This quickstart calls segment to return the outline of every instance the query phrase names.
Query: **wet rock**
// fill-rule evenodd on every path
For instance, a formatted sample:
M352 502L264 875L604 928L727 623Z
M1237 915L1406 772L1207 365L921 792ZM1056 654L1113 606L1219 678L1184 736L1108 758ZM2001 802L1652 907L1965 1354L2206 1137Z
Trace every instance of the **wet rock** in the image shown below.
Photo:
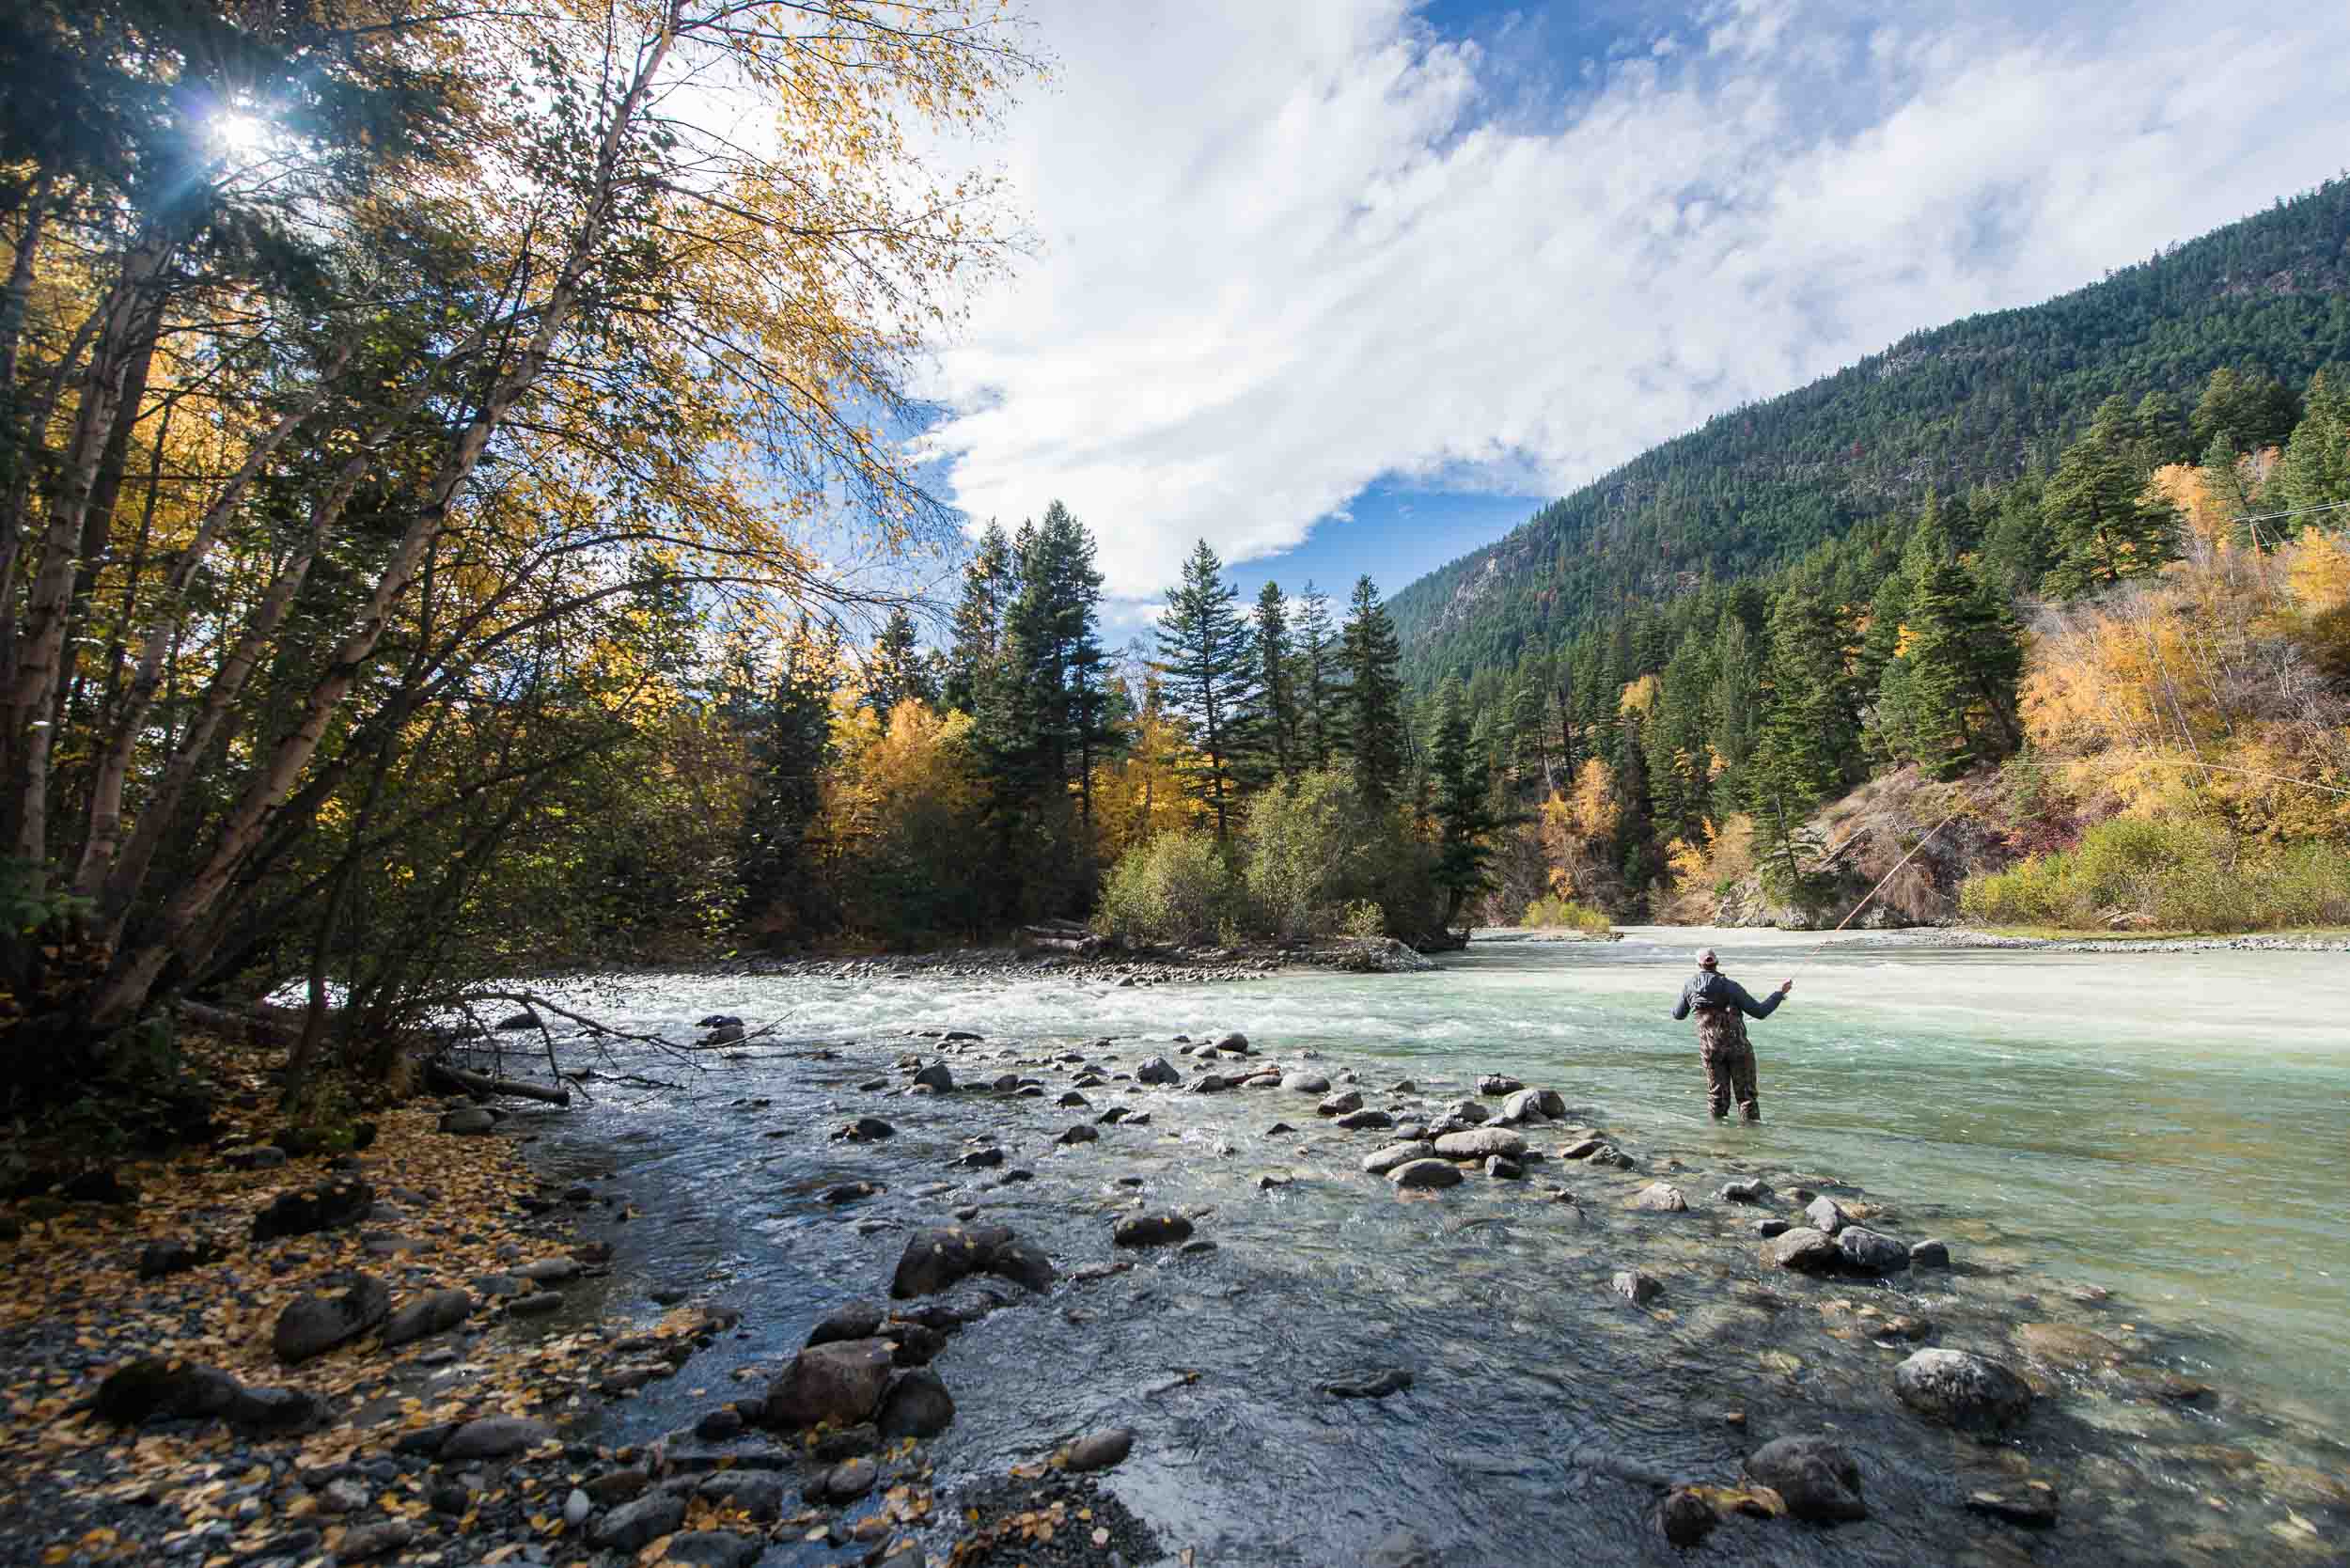
M1129 1127L1148 1126L1152 1120L1149 1111L1136 1111L1129 1114L1122 1120L1122 1124Z
M781 1516L786 1491L782 1479L771 1474L738 1469L723 1471L705 1477L698 1484L698 1495L720 1507L737 1509L758 1523L772 1523Z
M591 1528L590 1540L599 1548L628 1553L637 1552L661 1536L674 1533L683 1521L687 1505L685 1497L665 1490L653 1492L610 1511Z
M1320 1102L1317 1107L1318 1114L1326 1117L1338 1117L1360 1110L1363 1106L1363 1100L1360 1092L1352 1089L1331 1095Z
M1513 1181L1522 1180L1524 1173L1523 1167L1519 1164L1496 1154L1488 1156L1484 1163L1484 1171L1489 1179Z
M1204 1074L1189 1086L1189 1091L1197 1093L1210 1093L1226 1091L1232 1088L1235 1080L1223 1074L1213 1073Z
M730 1023L718 1026L710 1031L699 1043L703 1047L740 1043L745 1037L745 1028L741 1023Z
M1491 1119L1491 1110L1480 1102L1476 1100L1460 1100L1448 1105L1440 1114L1439 1120L1452 1120L1473 1124L1482 1124Z
M1303 1072L1293 1072L1284 1075L1279 1082L1280 1088L1301 1093L1319 1094L1327 1092L1330 1088L1330 1080L1321 1074Z
M404 1550L415 1541L415 1526L404 1519L391 1519L355 1527L346 1531L336 1550L336 1560L339 1563L368 1561Z
M861 1422L843 1428L825 1432L818 1437L811 1451L817 1460L828 1463L879 1451L882 1440L877 1429L871 1422Z
M1548 1120L1541 1108L1542 1094L1540 1090L1521 1090L1506 1096L1497 1119L1501 1123L1512 1125Z
M1060 1108L1072 1108L1089 1107L1091 1103L1083 1094L1073 1090L1063 1093L1055 1103Z
M1056 1144L1067 1146L1099 1141L1100 1134L1098 1128L1090 1124L1080 1123L1068 1128L1055 1139Z
M1039 1247L1014 1239L997 1247L987 1261L988 1272L1035 1292L1043 1292L1051 1287L1058 1275L1047 1255Z
M913 1076L912 1083L916 1086L926 1087L935 1091L946 1092L954 1090L955 1083L950 1070L945 1062L935 1062L921 1068Z
M462 1423L442 1444L437 1456L444 1465L509 1457L553 1440L556 1434L546 1422L502 1415Z
M2054 1323L2037 1322L2018 1325L2012 1336L2019 1350L2029 1359L2057 1370L2080 1373L2102 1371L2123 1360L2125 1353L2120 1345L2090 1330Z
M385 1320L391 1309L388 1287L369 1275L352 1276L350 1285L340 1295L330 1296L310 1292L285 1307L273 1328L273 1353L289 1366L316 1357L365 1334Z
M1720 1519L1704 1495L1684 1486L1670 1491L1660 1505L1659 1527L1669 1544L1684 1550L1700 1545L1718 1526Z
M1145 1247L1177 1243L1189 1239L1194 1231L1192 1221L1179 1215L1168 1214L1153 1215L1136 1215L1119 1221L1113 1232L1114 1244L1125 1247Z
M1292 1184L1292 1178L1284 1174L1273 1173L1266 1173L1260 1176L1258 1185L1260 1191L1268 1191Z
M953 1420L956 1405L938 1373L926 1367L901 1372L888 1384L873 1424L885 1438L931 1437L944 1431Z
M1526 1152L1526 1138L1513 1131L1496 1127L1481 1127L1470 1130L1447 1133L1436 1137L1433 1146L1437 1155L1449 1158L1482 1160L1495 1154L1513 1161Z
M368 1215L375 1200L374 1189L363 1180L338 1181L320 1187L278 1194L253 1220L251 1237L256 1246L291 1236L353 1225Z
M1772 1239L1786 1234L1791 1229L1790 1223L1782 1218L1771 1217L1756 1221L1754 1227L1756 1234L1764 1239Z
M650 1483L650 1477L645 1468L631 1466L605 1472L586 1481L584 1488L598 1506L612 1507L628 1502L642 1495Z
M1809 1227L1831 1237L1839 1233L1851 1222L1845 1211L1831 1198L1823 1195L1810 1200L1804 1211Z
M1627 1207L1642 1211L1665 1213L1683 1213L1689 1209L1685 1198L1679 1189L1666 1183L1651 1183L1627 1200Z
M1390 1087L1389 1092L1400 1094L1417 1093L1418 1089L1415 1080L1404 1078Z
M1251 1048L1246 1035L1233 1030L1215 1041L1210 1048L1216 1051L1246 1056Z
M1556 1120L1564 1118L1567 1113L1567 1107L1562 1096L1553 1090L1544 1089L1537 1091L1537 1107L1545 1118Z
M857 1118L833 1134L833 1141L870 1142L878 1141L894 1136L896 1130L893 1125L878 1118L867 1116Z
M740 1436L744 1429L744 1420L740 1411L731 1405L705 1413L697 1419L694 1428L695 1436L701 1441L715 1443L728 1442Z
M989 1146L968 1151L958 1159L957 1164L961 1167L970 1168L987 1168L1002 1166L1005 1157L1003 1151L998 1147Z
M803 1494L808 1500L822 1502L847 1502L864 1497L872 1490L879 1478L879 1466L870 1458L859 1457L846 1460L831 1466L813 1479Z
M1441 1558L1430 1543L1418 1532L1408 1529L1399 1529L1373 1544L1362 1559L1361 1568L1441 1568Z
M1520 1091L1526 1087L1521 1080L1503 1074L1485 1074L1478 1080L1477 1088L1480 1094L1490 1096L1507 1096Z
M1010 1092L1018 1090L1022 1088L1022 1083L1017 1074L1006 1074L998 1076L993 1080L990 1086L993 1090L1003 1092Z
M984 1272L995 1252L1013 1240L1013 1232L1001 1226L957 1227L922 1230L909 1239L895 1272L890 1292L893 1298L901 1299L940 1292L971 1274Z
M1772 1190L1768 1184L1760 1179L1727 1182L1716 1194L1717 1200L1748 1204L1761 1203L1772 1196Z
M712 1014L705 1016L697 1022L696 1027L706 1030L729 1026L740 1026L744 1022L740 1016L718 1014Z
M564 1299L560 1293L550 1291L539 1291L521 1296L509 1302L505 1309L509 1316L535 1317L553 1313L560 1309Z
M224 1371L170 1358L147 1357L113 1372L102 1382L94 1401L101 1419L118 1425L138 1425L151 1419L220 1419L252 1431L285 1432L318 1424L329 1412L323 1398L295 1390L248 1388Z
M1460 1168L1448 1159L1414 1157L1387 1170L1387 1179L1400 1189L1449 1187L1459 1184L1463 1179Z
M406 1302L389 1316L381 1330L380 1344L387 1350L453 1328L471 1315L477 1306L473 1296L463 1289L452 1288L432 1292Z
M1937 1239L1930 1239L1915 1244L1910 1249L1910 1267L1915 1268L1936 1268L1948 1270L1951 1266L1947 1244Z
M829 1206L838 1207L882 1194L887 1189L880 1184L869 1182L857 1182L834 1186L822 1194L819 1200Z
M1778 1493L1794 1518L1825 1523L1864 1520L1870 1512L1861 1497L1858 1467L1847 1450L1827 1438L1815 1435L1792 1435L1773 1440L1746 1458L1747 1474Z
M1361 1158L1360 1168L1369 1174L1383 1175L1408 1162L1424 1158L1427 1154L1427 1148L1418 1142L1402 1142L1389 1145Z
M1324 1391L1330 1396L1344 1399L1380 1399L1409 1389L1413 1385L1414 1375L1405 1369L1388 1369L1370 1376L1340 1380L1324 1385Z
M1122 1105L1113 1105L1094 1120L1097 1125L1114 1125L1122 1121L1129 1114L1129 1108Z
M846 1426L869 1420L876 1411L895 1367L889 1342L879 1338L835 1342L804 1348L768 1389L761 1415L768 1424L795 1431L826 1422Z
M1142 1062L1136 1072L1136 1082L1146 1085L1172 1085L1182 1082L1182 1074L1163 1057L1152 1057Z
M142 1280L148 1280L192 1269L213 1261L220 1255L218 1248L209 1241L192 1242L183 1237L172 1236L150 1241L142 1250L137 1266L137 1276Z
M439 1119L438 1129L443 1134L467 1136L488 1134L495 1128L497 1119L494 1113L483 1107L464 1106L447 1111Z
M1837 1245L1846 1264L1858 1271L1880 1275L1906 1270L1911 1265L1908 1244L1856 1225L1849 1225L1835 1235Z
M1973 1353L1949 1349L1927 1349L1915 1352L1895 1370L1895 1391L1904 1403L1922 1415L1974 1433L1996 1433L2020 1424L2029 1416L2033 1396L2029 1386L2006 1367Z
M1765 1250L1769 1260L1778 1267L1810 1273L1825 1272L1837 1266L1842 1256L1833 1238L1819 1231L1807 1227L1797 1227L1786 1231L1771 1241Z
M2054 1526L2060 1518L2060 1502L2058 1491L2045 1481L2027 1480L2015 1484L1971 1490L1964 1501L1967 1510L2028 1528L2044 1529Z
M1394 1125L1393 1118L1386 1111L1373 1108L1362 1108L1346 1113L1336 1118L1335 1125L1346 1130L1387 1130Z
M1610 1288L1617 1294L1637 1306L1643 1306L1663 1294L1664 1288L1660 1281L1641 1271L1626 1270L1614 1273Z
M750 1568L764 1552L766 1542L761 1538L729 1531L697 1530L674 1534L661 1554L664 1564L679 1564L688 1568Z
M1135 1436L1133 1429L1121 1427L1088 1434L1072 1444L1065 1454L1064 1468L1082 1473L1110 1468L1121 1463L1131 1452Z

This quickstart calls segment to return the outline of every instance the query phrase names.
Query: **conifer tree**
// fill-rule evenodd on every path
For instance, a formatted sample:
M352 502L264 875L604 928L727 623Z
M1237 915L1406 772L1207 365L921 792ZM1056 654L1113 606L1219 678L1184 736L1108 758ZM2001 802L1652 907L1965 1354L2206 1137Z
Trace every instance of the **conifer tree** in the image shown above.
M1247 623L1234 607L1238 590L1224 580L1222 560L1203 538L1183 564L1182 581L1171 592L1158 623L1158 662L1168 709L1184 723L1195 750L1186 783L1214 814L1219 840L1229 839L1245 758L1246 712L1255 691L1254 661Z
M920 650L916 627L910 612L901 604L893 609L866 660L863 702L885 722L899 703L911 698L935 705L939 696L932 682L933 664Z
M1349 741L1358 792L1375 813L1383 814L1402 797L1410 759L1400 669L1400 648L1396 633L1371 576L1358 577L1341 635L1340 661L1346 675L1345 699Z
M1447 899L1442 924L1449 930L1466 900L1493 886L1488 868L1493 853L1491 837L1503 823L1491 805L1491 777L1487 753L1476 742L1458 679L1449 681L1440 696L1431 754L1434 796L1432 814L1440 833L1434 880Z
M1287 604L1277 582L1268 581L1261 588L1256 604L1252 630L1261 711L1256 729L1265 760L1277 777L1292 777L1303 766L1298 708L1293 679L1296 652L1289 624Z
M2320 372L2313 376L2304 400L2306 412L2291 436L2280 466L2279 492L2287 509L2298 510L2350 501L2350 400ZM2291 519L2282 525L2290 532L2302 527L2341 526L2342 513Z
M1294 665L1291 683L1297 718L1297 738L1302 766L1315 770L1325 769L1345 745L1343 715L1337 685L1339 641L1329 617L1327 596L1316 588L1309 578L1299 599L1294 632Z
M2148 476L2134 461L2128 403L2116 396L2101 405L2086 436L2066 450L2043 494L2042 506L2057 557L2044 580L2045 591L2063 597L2079 597L2130 577L2152 574L2175 555L2175 524L2169 507L2150 504L2142 498Z
M1551 699L1547 682L1530 671L1522 671L1509 697L1509 752L1521 792L1530 792L1538 787L1545 793L1556 785L1552 762L1553 725L1550 713Z
M776 938L795 937L825 923L820 907L819 882L807 839L821 816L823 776L832 758L832 699L839 681L838 647L833 635L803 620L789 644L771 687L755 696L744 688L734 698L746 731L751 793L743 816L736 854L740 917L746 927Z
M1814 588L1792 583L1778 596L1771 610L1765 680L1767 706L1753 761L1750 787L1767 870L1782 895L1800 890L1810 871L1803 828L1810 812L1848 782L1856 755L1857 736L1844 691L1843 633L1831 607Z
M996 655L1003 614L1016 588L1012 545L998 523L990 520L964 571L964 588L954 614L942 694L947 707L976 715Z

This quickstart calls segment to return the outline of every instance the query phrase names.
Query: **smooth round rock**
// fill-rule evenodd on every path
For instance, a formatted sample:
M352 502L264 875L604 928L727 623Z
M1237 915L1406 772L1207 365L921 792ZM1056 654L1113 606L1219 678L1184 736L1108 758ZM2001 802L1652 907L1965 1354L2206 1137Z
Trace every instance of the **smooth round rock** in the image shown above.
M1968 1432L1998 1433L2021 1424L2029 1418L2034 1397L2029 1385L2008 1368L1974 1353L1938 1348L1916 1351L1895 1370L1895 1390L1903 1402L1920 1414Z

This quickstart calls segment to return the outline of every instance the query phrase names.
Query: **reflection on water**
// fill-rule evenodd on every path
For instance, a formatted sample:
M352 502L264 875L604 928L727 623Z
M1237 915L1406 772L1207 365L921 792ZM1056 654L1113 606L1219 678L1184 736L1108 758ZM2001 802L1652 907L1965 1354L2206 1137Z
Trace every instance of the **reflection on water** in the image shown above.
M2112 959L1922 950L1717 933L1725 966L1758 991L1793 973L1794 999L1755 1028L1768 1122L1753 1129L1707 1122L1688 1028L1665 1020L1693 939L1681 932L1609 946L1474 948L1435 976L1285 978L1239 985L1119 990L1038 974L1017 980L644 978L582 999L622 1021L673 1031L706 1011L736 1012L794 1039L702 1071L627 1065L691 1084L682 1094L600 1084L598 1108L536 1119L551 1170L626 1197L638 1216L613 1231L626 1269L744 1308L748 1337L713 1354L773 1365L843 1298L880 1295L908 1231L968 1206L1044 1244L1066 1274L1111 1259L1109 1223L1137 1203L1198 1213L1211 1253L1142 1255L1130 1271L1062 1288L965 1330L940 1363L960 1406L939 1460L965 1475L1032 1458L1090 1426L1131 1423L1142 1439L1115 1483L1127 1501L1203 1564L1341 1562L1401 1522L1449 1546L1450 1562L1678 1561L1651 1523L1658 1479L1734 1482L1741 1456L1768 1436L1832 1428L1859 1452L1873 1520L1840 1530L1738 1521L1702 1549L1724 1561L2326 1561L2350 1528L2350 1330L2341 1311L2350 1231L2336 1205L2350 1044L2322 1024L2339 956L2275 954ZM1329 1128L1308 1097L1262 1090L1206 1097L1104 1084L1086 1109L1057 1110L1070 1046L1124 1072L1176 1034L1231 1029L1277 1058L1358 1069L1371 1105L1442 1105L1494 1070L1559 1089L1641 1157L1637 1173L1539 1164L1525 1185L1479 1179L1433 1199L1400 1198L1354 1166L1383 1136ZM2015 1357L2013 1325L2037 1318L2090 1327L2122 1348L2133 1372L2059 1374L2022 1444L1992 1449L1921 1425L1891 1401L1890 1370L1913 1345L1880 1338L1893 1314L1931 1319L1935 1342ZM1880 1285L1807 1282L1759 1266L1748 1211L1712 1200L1722 1180L1757 1172L1780 1187L1843 1177L1884 1206L1877 1228L1949 1239L1963 1267ZM868 1093L921 1027L987 1033L948 1058L966 1084L1014 1070L1046 1080L1045 1099ZM1962 1511L1966 1492L2024 1471L2060 1481L2065 1522L2038 1537ZM662 1385L615 1419L622 1435L665 1431L737 1390L700 1361L688 1388ZM1120 1102L1152 1108L1155 1123L1062 1150L1052 1137ZM1393 1366L1414 1371L1413 1390L1382 1402L1327 1399L1323 1383ZM1010 1185L952 1162L982 1132L1037 1179ZM1638 1312L1606 1292L1612 1271L1634 1265L1666 1281L1666 1296ZM1635 1215L1622 1200L1660 1175L1690 1196L1692 1215ZM826 1141L854 1114L885 1115L900 1135L873 1147ZM2216 1400L2178 1405L2154 1390L2163 1372L2216 1385ZM858 1178L889 1191L836 1211L819 1195ZM1573 1187L1579 1206L1548 1201L1541 1182ZM1423 1093L1379 1092L1407 1075Z

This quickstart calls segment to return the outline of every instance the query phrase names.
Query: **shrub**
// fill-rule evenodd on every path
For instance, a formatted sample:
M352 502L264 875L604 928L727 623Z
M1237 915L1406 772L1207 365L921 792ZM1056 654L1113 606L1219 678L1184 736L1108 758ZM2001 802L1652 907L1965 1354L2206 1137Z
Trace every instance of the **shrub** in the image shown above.
M2223 823L2187 818L2115 818L2090 827L2076 849L2037 855L2005 871L1969 878L1961 890L1961 908L1970 917L1986 921L2088 929L2132 925L2169 930L2238 931L2269 926L2334 924L2350 921L2350 865L2334 846L2322 843L2278 845L2236 841Z
M1242 890L1221 847L1206 833L1183 831L1161 834L1121 859L1108 876L1096 922L1098 928L1127 942L1190 942L1217 932L1237 917Z
M1349 776L1327 769L1279 782L1259 797L1248 814L1244 836L1245 878L1255 914L1275 935L1286 938L1326 933L1338 925L1338 906L1354 888L1348 884L1359 871L1365 829L1363 804Z
M1528 928L1568 928L1592 934L1603 934L1613 929L1611 923L1605 914L1560 896L1551 895L1532 901L1521 919L1522 926Z
M1381 905L1371 900L1357 900L1349 902L1339 913L1339 929L1346 936L1360 939L1372 939L1384 935L1386 928L1386 917Z

